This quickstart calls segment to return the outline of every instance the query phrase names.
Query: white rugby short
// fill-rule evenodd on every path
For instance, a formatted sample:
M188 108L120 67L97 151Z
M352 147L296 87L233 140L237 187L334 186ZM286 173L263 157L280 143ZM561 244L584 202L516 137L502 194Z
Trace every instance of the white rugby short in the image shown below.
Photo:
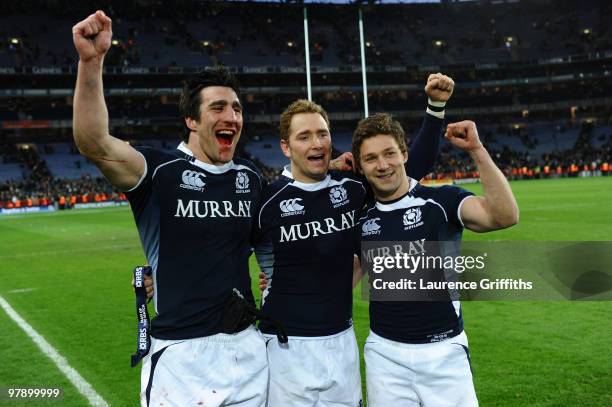
M467 338L465 332L440 342L421 344L407 344L389 340L370 332L364 347L364 355L366 367L366 383L368 407L387 407L391 406L414 407L476 407L478 403L473 384L469 358Z
M143 359L141 375L141 406L214 407L230 405L244 407L263 407L266 403L268 380L268 371L265 338L252 326L236 334L217 334L212 336L182 340L164 340L152 338L150 353Z
M268 397L268 407L316 407L334 406L359 407L363 406L359 360L359 353L354 331L352 327L335 335L320 337L303 337L289 336L288 344L280 344L276 336L268 335L268 356L270 371L270 383Z

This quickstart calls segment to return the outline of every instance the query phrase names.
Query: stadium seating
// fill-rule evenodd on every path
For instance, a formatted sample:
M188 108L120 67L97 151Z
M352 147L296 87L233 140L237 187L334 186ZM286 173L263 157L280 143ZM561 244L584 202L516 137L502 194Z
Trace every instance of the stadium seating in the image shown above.
M612 30L607 30L610 2L583 0L579 8L567 0L535 2L442 2L438 4L361 4L364 19L370 112L391 111L412 139L419 125L426 98L422 87L429 73L441 71L455 78L457 85L447 111L447 120L475 119L485 143L503 169L537 165L563 166L610 162L612 129L609 111L612 80L607 69L612 55ZM235 2L200 2L202 7L193 7L193 2L124 2L110 0L106 11L113 19L114 43L105 59L105 86L111 133L135 143L174 151L182 126L177 108L181 81L187 72L218 63L232 66L243 86L245 130L238 153L254 160L271 180L288 161L280 152L275 127L278 113L294 100L305 97L303 18L303 4ZM22 180L29 187L52 176L63 182L100 176L97 169L76 153L71 143L41 144L41 140L66 140L71 134L72 105L71 98L77 56L68 37L73 24L91 12L89 3L77 2L59 12L51 1L24 0L4 3L0 23L0 65L1 69L0 126L7 144L38 143L38 156L28 156L16 165L13 157L0 166L0 193L5 180ZM334 148L350 152L352 130L363 111L357 9L354 5L308 4L310 56L313 69L313 98L330 113ZM435 171L446 174L455 168L472 172L466 157L443 142L443 157ZM580 123L587 121L598 123L592 130L582 130ZM53 67L53 73L46 74L29 67ZM11 75L12 69L24 69L24 74Z
M289 161L282 153L279 146L279 141L278 137L272 136L263 136L261 140L249 142L246 148L247 152L261 161L267 166L274 168L281 168L289 163Z
M490 5L476 4L427 5L399 4L364 8L365 37L369 45L365 51L368 62L375 65L439 64L457 64L474 62L499 62L558 57L562 55L593 52L611 47L611 33L597 28L605 25L605 6L595 0L584 0L580 9L564 3L557 6L553 17L547 2ZM255 3L207 3L204 10L194 10L190 2L178 3L159 1L154 6L116 3L107 10L114 20L113 29L118 43L112 47L107 64L119 66L171 66L175 65L199 67L218 62L233 66L259 66L266 65L303 66L302 7ZM10 44L7 53L0 53L0 66L45 65L74 65L76 56L65 39L74 23L90 12L84 4L66 11L60 16L46 8L50 4L32 8L28 15L9 10L0 17L0 25L7 36L20 38L20 44ZM356 10L351 7L319 4L310 6L310 46L314 66L358 65L360 61ZM23 27L36 27L21 38ZM470 24L455 24L469 19Z
M0 182L3 182L11 180L18 181L22 180L25 177L23 176L25 171L20 164L10 163L8 164L0 164Z
M78 154L71 143L52 143L44 145L38 145L39 156L44 160L48 168L53 176L58 178L77 179L83 176L88 175L92 177L97 177L101 176L99 170L82 156ZM53 151L52 153L42 151Z

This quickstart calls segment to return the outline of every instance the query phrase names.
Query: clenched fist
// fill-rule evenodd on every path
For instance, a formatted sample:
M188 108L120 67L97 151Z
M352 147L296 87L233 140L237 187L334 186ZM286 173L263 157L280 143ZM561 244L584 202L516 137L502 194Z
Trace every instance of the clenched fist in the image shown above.
M260 271L259 275L259 279L258 283L260 291L260 293L263 293L267 287L268 280L267 279L265 273L264 273Z
M354 171L355 169L354 161L353 156L351 152L345 152L330 162L329 168L330 170L345 171Z
M112 21L103 11L99 10L78 23L72 28L73 40L76 49L82 62L88 62L97 59L101 60L110 48L112 35Z
M454 81L449 77L440 73L430 74L427 80L427 83L425 87L425 92L429 98L433 101L440 102L447 102L450 98L453 92L454 88Z
M147 299L150 300L154 295L154 286L152 276L145 274L143 279L146 292ZM131 285L133 288L134 284L134 278L132 278Z
M466 120L461 122L451 123L447 125L447 129L444 137L455 146L464 151L469 152L473 152L483 147L483 145L479 138L476 126L473 121Z

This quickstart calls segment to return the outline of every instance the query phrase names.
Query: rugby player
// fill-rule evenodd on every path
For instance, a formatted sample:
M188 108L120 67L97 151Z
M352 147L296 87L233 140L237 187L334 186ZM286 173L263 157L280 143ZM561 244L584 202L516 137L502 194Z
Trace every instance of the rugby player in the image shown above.
M232 157L241 134L243 121L238 84L228 71L217 69L197 75L186 83L181 98L180 107L185 123L184 140L173 153L146 148L136 149L109 134L108 110L105 104L102 80L103 62L112 38L111 19L100 10L73 26L73 41L80 57L74 100L73 125L74 139L81 153L97 165L106 178L128 196L146 257L153 270L156 315L151 325L152 349L143 361L141 380L141 405L264 406L267 398L268 373L265 340L253 325L234 333L223 332L222 323L223 309L235 288L253 304L247 260L251 252L249 238L254 207L260 196L263 184L261 175L253 163Z
M271 324L262 321L259 328L269 338L268 347L270 378L268 401L270 407L299 406L360 406L362 401L359 354L352 323L352 287L354 255L357 251L359 234L356 229L361 209L370 191L365 179L352 173L329 171L332 144L329 119L323 108L314 102L300 99L289 106L280 116L280 143L283 154L291 161L279 180L264 190L260 206L255 214L254 235L255 250L258 261L267 278L267 285L262 298L262 312L283 324L289 339L288 343L280 343L276 337L277 331ZM439 73L429 76L426 90L433 108L427 111L413 151L420 158L407 169L414 178L419 179L426 174L434 163L441 131L444 103L450 98L454 85L453 80Z
M507 180L494 163L479 139L475 124L470 121L448 124L445 136L453 145L469 154L477 167L483 188L483 197L477 197L464 189L453 186L434 188L423 186L405 172L405 163L409 160L402 127L387 114L377 114L361 121L354 133L352 150L357 166L372 187L376 201L367 205L360 220L362 241L459 241L464 227L480 233L510 227L518 222L518 207ZM469 407L478 405L472 379L467 338L464 329L459 301L432 302L392 301L370 301L370 333L364 349L368 407L402 406L448 407L453 406Z

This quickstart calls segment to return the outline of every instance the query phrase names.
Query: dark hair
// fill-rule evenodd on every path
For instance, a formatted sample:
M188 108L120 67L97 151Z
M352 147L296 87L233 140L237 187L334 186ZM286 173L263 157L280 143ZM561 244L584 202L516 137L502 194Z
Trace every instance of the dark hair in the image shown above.
M279 128L280 136L281 140L289 141L289 133L291 121L294 115L305 113L316 113L322 116L328 127L329 130L330 124L328 116L325 110L317 103L303 99L298 99L289 105L281 114Z
M407 147L405 139L405 133L400 123L394 119L390 114L384 113L378 113L363 119L359 122L353 135L352 144L352 150L353 156L358 167L360 166L360 152L361 146L366 139L379 135L388 135L393 137L397 143L402 154L407 151Z
M189 118L199 120L200 116L201 94L201 90L207 87L216 86L228 87L232 89L240 99L240 86L236 78L226 67L220 66L216 66L197 73L189 78L185 81L180 99L179 106L182 119ZM187 142L191 131L184 122L184 133L181 138Z

